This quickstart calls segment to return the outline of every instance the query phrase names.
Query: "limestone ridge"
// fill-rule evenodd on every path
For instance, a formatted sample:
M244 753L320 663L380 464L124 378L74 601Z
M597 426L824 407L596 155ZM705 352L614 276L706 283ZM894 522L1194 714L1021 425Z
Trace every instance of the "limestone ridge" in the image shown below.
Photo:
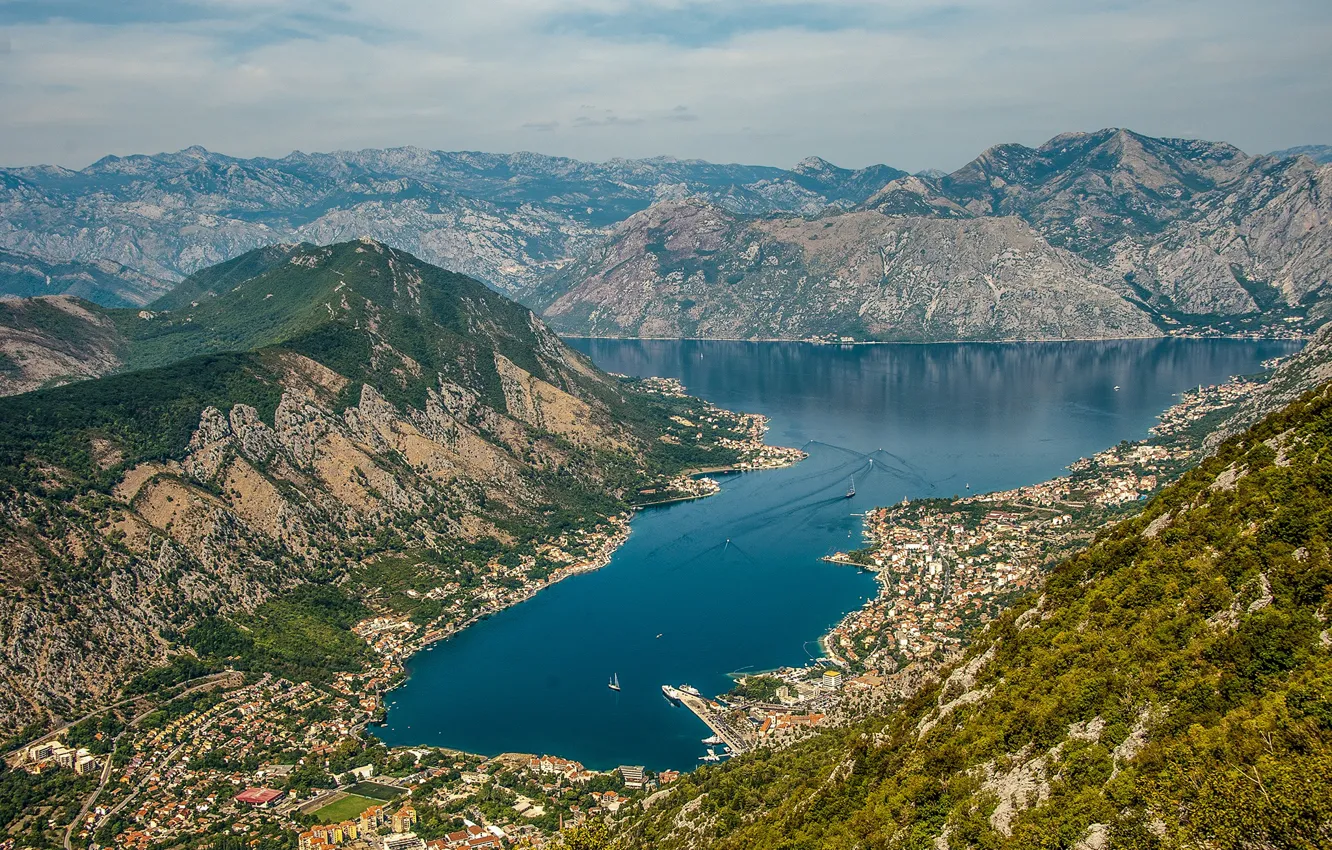
M1272 152L1270 156L1281 158L1286 158L1303 155L1323 164L1332 163L1332 145L1305 145Z
M1155 139L1120 129L1060 135L1038 148L999 144L951 174L924 173L893 178L855 211L828 211L816 218L787 218L780 224L742 217L722 207L704 215L672 201L625 221L589 256L552 273L524 297L561 329L572 333L765 337L849 336L859 339L1002 339L1129 336L1202 326L1232 332L1318 327L1328 316L1327 284L1332 267L1332 168L1303 155L1251 157L1229 145L1182 139ZM757 233L780 234L789 251L771 250L756 267ZM1078 287L1051 286L1051 267L1065 269L1087 282L1086 301ZM895 239L910 232L927 262L905 262ZM830 237L844 246L848 267L830 262L822 241ZM945 305L962 313L952 327L931 321ZM995 251L980 258L959 243L977 237ZM991 258L1020 255L1033 266L1010 262L1000 275ZM820 175L831 167L808 159L797 170ZM868 226L863 211L891 218L893 225ZM669 242L639 233L645 230L673 235ZM968 262L941 262L952 255L972 257ZM767 317L785 306L788 316Z
M52 166L0 169L0 246L58 260L112 260L169 282L276 241L330 243L368 234L433 263L472 275L506 292L529 284L601 240L606 228L658 200L700 195L742 214L793 212L812 215L830 207L852 208L901 172L883 165L855 171L834 168L786 170L772 167L718 164L665 157L592 163L528 153L445 152L406 148L289 155L279 159L239 159L196 148L151 156L107 157L78 172Z
M1017 217L891 217L865 210L809 220L800 218L753 219L736 216L701 200L660 204L625 221L608 242L530 296L557 330L611 336L797 339L849 335L859 339L898 340L1115 338L1152 336L1159 332L1147 312L1116 294L1112 276L1070 252L1050 246L1033 228Z
M1150 138L1123 129L1059 135L1037 149L1012 144L993 147L962 168L946 176L906 178L889 184L865 206L885 212L945 216L1018 215L1031 224L1053 245L1071 250L1114 274L1124 294L1139 297L1164 314L1182 317L1264 315L1275 321L1304 314L1320 301L1332 266L1332 205L1328 191L1332 170L1304 155L1249 156L1230 145L1193 140ZM1313 309L1317 322L1325 316L1321 309Z
M0 399L0 548L6 553L0 609L0 725L8 733L32 719L105 702L137 671L161 660L201 618L247 611L308 581L329 582L370 553L414 547L447 553L472 540L527 541L554 518L567 520L619 511L623 494L650 482L664 415L566 346L527 310L471 280L368 239L326 247L295 245L247 256L193 278L194 299L167 310L94 313L69 300L26 302L20 309L70 313L102 332L108 313L122 329L103 359L157 366Z

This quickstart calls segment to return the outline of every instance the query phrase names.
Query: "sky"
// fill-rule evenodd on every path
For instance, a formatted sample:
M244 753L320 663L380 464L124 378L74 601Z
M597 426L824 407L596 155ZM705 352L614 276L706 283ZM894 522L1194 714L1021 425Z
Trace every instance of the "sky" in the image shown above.
M1332 2L1325 0L780 0L0 0L0 164L50 163L79 168L105 155L177 150L194 144L237 156L411 145L444 150L535 151L590 160L665 155L788 167L809 154L852 168L880 162L909 170L954 169L997 142L1039 143L1060 132L1117 126L1152 135L1226 140L1252 153L1332 140Z

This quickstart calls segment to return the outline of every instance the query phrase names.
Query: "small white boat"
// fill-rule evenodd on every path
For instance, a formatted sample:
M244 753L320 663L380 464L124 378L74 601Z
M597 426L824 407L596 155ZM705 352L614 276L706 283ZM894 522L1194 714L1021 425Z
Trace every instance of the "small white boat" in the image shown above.
M699 757L699 761L710 762L718 762L721 760L721 756L717 755L712 748L708 748L706 755Z
M613 674L607 686L612 690L619 692L622 689L618 680L618 674Z

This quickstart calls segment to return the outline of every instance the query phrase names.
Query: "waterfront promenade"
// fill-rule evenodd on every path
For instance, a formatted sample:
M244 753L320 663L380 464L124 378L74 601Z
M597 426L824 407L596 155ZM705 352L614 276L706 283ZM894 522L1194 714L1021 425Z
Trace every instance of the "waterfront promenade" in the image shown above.
M709 727L716 736L721 738L734 756L749 750L750 745L722 712L714 710L713 705L705 699L687 694L680 694L680 701Z

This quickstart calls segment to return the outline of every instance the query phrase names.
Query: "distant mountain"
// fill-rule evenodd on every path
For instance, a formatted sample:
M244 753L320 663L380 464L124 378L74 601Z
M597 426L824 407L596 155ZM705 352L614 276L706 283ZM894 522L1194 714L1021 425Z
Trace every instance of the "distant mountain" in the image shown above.
M1052 247L1028 225L1013 216L951 220L924 217L894 218L869 211L814 218L741 218L702 201L661 203L626 220L603 246L527 296L556 328L567 333L609 336L803 339L811 337L888 340L1051 339L1153 336L1159 333L1149 314L1114 292L1112 277L1069 252Z
M934 191L975 215L1019 215L1038 229L1052 244L1073 251L1115 273L1161 310L1188 316L1231 316L1262 313L1274 321L1305 313L1322 295L1332 263L1332 171L1303 161L1249 156L1230 145L1183 139L1155 139L1120 129L1064 134L1035 149L1010 144L991 148L967 166L935 182Z
M895 218L970 219L1016 217L1031 227L1048 248L1070 252L1099 269L1095 284L1112 287L1131 308L1151 315L1162 333L1177 328L1267 332L1316 327L1332 314L1327 285L1332 273L1332 168L1306 156L1250 156L1227 143L1149 137L1121 129L1059 135L1039 147L999 144L949 175L931 171L911 175L885 165L847 170L812 155L788 169L665 158L593 163L529 153L444 152L405 148L238 159L196 148L151 156L107 157L78 172L48 166L0 169L0 247L64 261L112 261L157 280L178 281L191 273L275 242L327 244L365 235L474 277L540 307L582 284L576 274L599 275L596 258L610 251L624 258L617 228L653 205L699 200L737 219L793 218L822 219L868 211ZM807 299L776 279L764 285L771 298L805 305ZM771 334L774 321L730 325L726 333L747 336ZM829 333L859 337L866 333L856 321L818 322ZM802 285L814 291L838 283L815 272ZM972 297L964 279L954 291L940 285L955 304ZM945 240L968 231L960 225L930 231ZM990 322L995 333L1025 333L1029 328ZM678 307L662 302L648 311L662 319ZM600 286L598 298L637 298ZM859 317L869 298L836 315ZM973 316L961 324L978 331L985 324ZM573 319L555 318L565 328L585 327ZM721 255L745 248L718 244ZM702 305L712 297L677 297ZM688 270L661 267L663 277ZM1021 281L1008 275L1009 292Z
M662 439L693 401L646 394L593 368L527 310L480 284L370 239L328 246L290 245L257 251L196 274L165 311L112 310L62 297L0 303L0 317L13 334L38 336L52 361L62 354L92 379L0 399L0 549L5 552L1 590L0 673L0 738L26 723L109 698L141 670L186 647L238 664L297 669L307 678L360 665L363 646L346 631L345 613L364 610L359 600L381 593L385 576L351 580L370 558L389 557L396 582L436 589L434 615L463 588L480 586L498 552L532 575L547 575L557 565L539 560L532 541L592 526L625 509L626 499L689 466L725 465L737 456L714 438ZM226 622L309 583L321 586L318 605L301 607L298 625L315 631L261 646ZM322 623L321 611L334 611L337 628Z
M53 262L31 255L0 249L0 297L32 297L50 295L70 295L108 307L140 306L158 298L170 289L170 284L108 260L94 260L87 262Z
M176 153L105 158L78 172L50 166L0 169L0 246L49 258L116 261L153 277L172 281L255 248L280 241L327 243L368 235L508 291L534 283L545 270L558 267L600 241L604 229L659 200L700 196L741 214L818 213L831 207L852 208L901 172L882 165L854 171L808 160L795 170L662 158L592 163L528 153L439 152L413 148L291 155L278 159L237 159L194 147Z
M807 330L865 338L938 338L942 328L929 328L904 316L958 314L959 337L989 334L995 339L1117 334L1131 327L1083 312L1054 321L1049 309L1061 297L1070 312L1082 309L1076 289L1048 290L1049 278L1011 263L1003 277L1005 298L978 282L996 279L990 266L1011 252L1027 257L1068 252L1082 259L1088 297L1104 308L1106 287L1121 296L1115 310L1150 315L1161 331L1180 326L1210 326L1225 331L1316 327L1332 315L1332 169L1306 158L1252 157L1229 145L1183 139L1157 139L1113 129L1057 136L1037 149L1013 144L995 146L952 174L901 175L887 182L860 206L896 222L869 227L861 212L827 211L815 220L784 225L784 233L805 242L803 254L822 254L819 229L858 233L853 273L837 262L810 265L766 255L761 291L734 288L746 253L758 250L753 231L773 229L757 220L750 226L720 225L698 244L713 265L726 266L725 285L693 276L701 261L688 253L653 251L654 241L632 237L644 222L666 221L681 210L672 203L629 220L586 259L552 272L524 298L545 310L553 323L570 332L637 333L634 315L650 316L647 333L683 333L717 304L726 304L725 334L737 336L803 336ZM940 258L967 251L962 242L983 231L993 254L959 265L939 264ZM897 254L901 233L909 233L932 263L919 271ZM991 303L1030 320L982 319ZM903 274L933 276L930 286L902 289ZM896 320L874 320L886 299L901 305ZM1027 314L1022 291L1048 303L1043 314ZM799 167L811 174L829 173L818 161L808 160ZM704 320L696 329L702 336L724 331ZM920 219L954 220L954 224L921 225ZM732 222L735 214L725 209L716 219ZM1011 224L966 225L969 219ZM777 314L784 310L798 319L792 324ZM1153 332L1138 324L1131 333ZM1031 228L1011 226L1016 218Z
M1323 164L1332 163L1332 145L1303 145L1272 152L1269 156L1280 158L1285 158L1303 155Z
M1326 531L1332 496L1325 482L1332 473L1332 385L1324 385L1220 446L1216 454L1154 497L1141 513L1101 532L1090 547L1055 566L1046 579L970 642L963 658L920 687L880 688L876 716L855 717L783 749L768 747L682 777L618 823L609 847L689 850L891 848L1314 848L1332 844L1332 807L1325 780L1332 767L1332 637L1327 620L1332 581Z

